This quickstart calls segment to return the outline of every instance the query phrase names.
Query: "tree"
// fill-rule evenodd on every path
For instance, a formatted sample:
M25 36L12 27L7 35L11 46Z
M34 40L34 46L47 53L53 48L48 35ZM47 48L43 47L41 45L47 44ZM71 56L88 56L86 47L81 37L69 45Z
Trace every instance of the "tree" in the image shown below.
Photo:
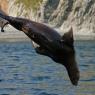
M21 8L22 12L18 15L20 15L24 12L23 11L26 11L26 14L29 15L31 14L31 9L33 11L32 15L33 14L35 18L35 20L39 21L44 22L44 14L45 6L48 0L15 0L15 4L22 7ZM23 9L24 9L25 10L23 10Z
M26 10L31 10L31 7L34 11L37 10L37 8L38 8L40 4L43 0L15 0L15 4L19 4L17 5L22 4Z

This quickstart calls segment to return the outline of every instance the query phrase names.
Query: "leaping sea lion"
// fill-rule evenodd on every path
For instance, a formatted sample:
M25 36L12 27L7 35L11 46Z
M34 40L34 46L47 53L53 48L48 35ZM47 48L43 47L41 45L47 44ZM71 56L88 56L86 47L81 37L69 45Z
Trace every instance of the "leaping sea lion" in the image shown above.
M18 30L23 31L32 41L35 49L38 54L44 55L49 57L56 62L61 64L65 66L67 70L69 77L73 85L77 85L78 84L79 76L79 72L75 58L74 41L73 36L73 32L72 27L69 32L66 33L62 36L56 31L46 25L37 22L31 21L27 19L15 17L10 16L2 14L3 13L0 13L0 17L8 21L2 28L3 31L3 29L6 24L10 24L11 25ZM34 43L38 44L36 45L36 47Z

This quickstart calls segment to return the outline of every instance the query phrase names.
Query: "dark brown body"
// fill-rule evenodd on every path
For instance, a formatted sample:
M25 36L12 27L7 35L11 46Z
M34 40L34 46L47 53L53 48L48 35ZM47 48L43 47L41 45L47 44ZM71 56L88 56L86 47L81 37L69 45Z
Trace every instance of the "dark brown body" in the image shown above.
M66 33L61 37L58 32L49 27L43 24L28 20L29 19L18 18L7 16L6 16L2 14L0 14L0 18L1 17L7 20L9 24L13 26L15 28L19 30L24 32L33 42L34 47L37 53L40 54L45 55L51 58L56 62L61 64L65 66L69 75L70 79L72 83L72 84L77 85L79 78L79 71L76 63L75 56L75 52L73 44L74 40L73 39L73 34L72 27L68 33ZM34 41L37 45L37 46L34 45Z

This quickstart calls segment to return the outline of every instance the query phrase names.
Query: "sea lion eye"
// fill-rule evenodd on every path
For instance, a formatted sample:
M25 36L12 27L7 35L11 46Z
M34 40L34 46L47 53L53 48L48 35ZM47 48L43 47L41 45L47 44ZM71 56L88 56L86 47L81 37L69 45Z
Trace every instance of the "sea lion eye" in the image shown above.
M37 36L34 34L31 36L34 38Z

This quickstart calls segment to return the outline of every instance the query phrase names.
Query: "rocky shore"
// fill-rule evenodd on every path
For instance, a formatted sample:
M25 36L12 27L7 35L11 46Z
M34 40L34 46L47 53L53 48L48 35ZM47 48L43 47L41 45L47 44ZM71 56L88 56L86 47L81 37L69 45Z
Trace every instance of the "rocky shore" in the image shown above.
M9 28L5 28L5 32L0 32L0 42L11 42L24 41L30 41L28 37L22 32L20 31L15 30L17 29L11 28L7 27Z
M74 39L77 40L95 40L95 0L43 0L43 1L37 10L33 11L32 6L30 11L25 9L25 4L23 3L19 3L17 4L14 2L18 0L0 0L3 3L0 3L1 9L5 11L4 12L8 13L10 16L14 16L27 18L41 23L48 23L48 24L53 26L53 28L55 28L60 29L57 31L61 31L60 34L64 34L64 31L70 27L71 26L73 27L74 33ZM1 33L0 31L0 41L19 41L25 41L29 38L25 36L24 33L18 31L13 29L14 28L7 28L5 33ZM28 1L27 3L29 3Z
M18 31L15 29L11 27L9 28L8 26L6 29L5 27L5 32L3 33L4 32L0 32L0 42L11 42L24 41L30 41L30 40L23 32L19 31ZM87 32L74 32L74 39L77 40L95 40L95 33ZM57 29L55 30L59 31L60 35L63 35L65 33L61 30Z

